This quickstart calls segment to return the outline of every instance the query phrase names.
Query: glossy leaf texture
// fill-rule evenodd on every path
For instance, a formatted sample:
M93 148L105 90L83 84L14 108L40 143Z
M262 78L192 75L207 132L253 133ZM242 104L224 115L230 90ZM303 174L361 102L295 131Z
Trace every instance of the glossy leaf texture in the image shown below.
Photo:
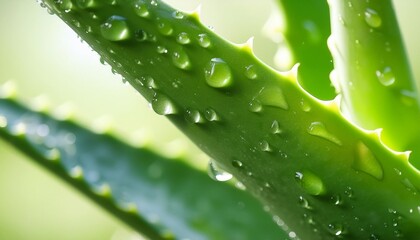
M119 0L88 7L75 4L66 7L54 1L44 1L49 8L66 22L126 80L148 100L156 113L166 116L216 162L218 167L232 174L269 209L277 223L289 232L289 236L296 236L302 239L360 239L388 237L414 239L418 236L420 223L419 200L420 179L419 172L409 164L409 152L394 152L382 144L380 130L364 131L348 122L339 112L339 99L327 102L317 100L304 91L297 81L297 68L287 72L275 71L259 61L254 55L250 44L237 45L227 42L202 25L197 13L182 13L159 1Z
M220 183L210 179L207 174L192 168L181 159L167 159L147 149L131 146L114 137L109 133L95 133L70 120L58 120L45 113L31 110L11 99L0 99L0 136L19 150L31 157L60 178L74 187L128 225L151 239L256 239L262 235L275 239L284 239L288 238L263 209L259 203L245 192L228 184Z
M331 83L329 75L333 68L331 52L328 49L326 42L331 33L330 26L329 9L326 0L276 0L280 11L275 11L266 23L265 32L271 39L279 44L277 52L275 56L275 64L283 70L288 69L295 64L299 62L300 66L298 73L298 78L300 83L304 89L319 99L326 100L332 100L336 95L335 89Z
M332 25L332 34L328 43L333 54L335 67L333 79L343 98L342 105L343 112L358 125L366 129L383 128L383 142L395 150L403 151L408 150L413 150L412 163L420 168L420 157L418 153L420 149L420 128L418 123L420 119L420 112L418 95L415 84L407 58L393 7L392 1L351 1L347 2L339 1L330 1Z

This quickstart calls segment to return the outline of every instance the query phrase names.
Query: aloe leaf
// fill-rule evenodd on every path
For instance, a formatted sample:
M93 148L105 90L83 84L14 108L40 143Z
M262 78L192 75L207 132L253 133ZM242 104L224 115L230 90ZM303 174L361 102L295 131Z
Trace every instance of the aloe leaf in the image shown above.
M348 3L340 1L330 1L333 34L329 42L334 57L335 71L335 80L343 97L343 109L352 120L365 129L383 128L383 141L395 150L406 150L419 149L419 143L420 128L418 123L420 116L417 93L404 48L396 18L391 1L353 1ZM416 166L420 166L420 157L414 157Z
M215 182L205 174L186 165L182 159L167 159L147 149L130 146L107 133L100 134L89 131L70 120L57 120L44 113L32 111L11 99L0 99L0 136L74 187L133 228L151 239L256 239L262 235L272 238L287 238L287 234L282 232L262 208L260 204L246 193L232 186Z
M408 163L409 152L394 152L381 143L380 131L364 131L348 122L339 112L337 100L324 103L314 98L301 88L297 81L296 68L288 72L277 72L256 59L249 45L234 45L222 39L201 24L196 13L188 14L177 11L159 1L122 0L89 7L74 4L63 9L62 5L50 0L43 3L66 22L119 73L150 102L154 110L159 114L164 115L176 125L216 162L219 167L231 173L270 210L278 224L289 232L289 236L304 239L332 239L336 238L359 239L392 237L396 238L415 239L419 234L420 214L418 210L420 182L419 172Z
M333 99L336 95L335 91L330 82L329 75L333 68L331 54L328 49L326 42L331 32L330 27L329 12L328 5L325 0L277 0L280 11L279 19L271 17L266 26L273 29L267 29L269 36L280 44L276 57L276 63L281 66L287 68L296 63L300 63L300 67L298 73L298 79L303 88L314 96L320 99L327 100ZM291 55L290 58L285 57L286 53Z

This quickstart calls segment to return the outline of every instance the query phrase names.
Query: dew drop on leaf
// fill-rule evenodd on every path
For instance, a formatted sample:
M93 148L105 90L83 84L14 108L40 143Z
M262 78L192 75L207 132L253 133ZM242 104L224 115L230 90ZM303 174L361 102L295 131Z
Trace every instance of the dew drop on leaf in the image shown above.
M210 39L207 34L203 33L198 35L198 42L201 47L206 48L210 47L211 46L211 42Z
M356 154L352 167L357 170L364 172L377 179L377 180L381 180L383 177L383 172L382 167L373 153L363 142L358 142L356 146Z
M271 125L270 128L271 135L272 134L276 135L277 134L281 134L282 132L282 131L279 124L277 120L274 120Z
M264 140L260 142L259 145L259 149L264 152L272 152L273 150L269 143L265 140Z
M257 77L257 73L255 69L255 66L254 65L250 65L246 67L245 68L245 76L249 79L256 79Z
M208 108L204 113L205 118L209 121L220 121L220 117L219 116L214 109L210 108Z
M145 18L149 17L150 14L148 9L146 5L147 4L141 3L135 3L134 8L135 13L139 16Z
M281 89L277 87L264 87L255 95L254 99L258 100L262 105L280 108L286 110L288 109L288 105L286 101L285 97Z
M185 70L189 69L191 67L191 63L187 54L183 51L174 51L172 55L172 61L175 66L180 69Z
M311 172L307 171L304 171L300 172L296 172L295 174L295 178L299 183L306 193L317 196L322 195L326 193L326 190L324 184L320 178Z
M67 13L71 11L73 7L73 4L71 0L57 0L59 1L54 1L58 8L62 10Z
M107 19L107 21L101 25L101 33L104 38L110 41L120 41L128 39L130 36L130 31L125 18L123 17L114 15Z
M308 128L308 130L307 130L309 134L323 138L332 142L338 145L342 145L341 141L335 136L328 132L323 123L319 122L312 122Z
M227 181L231 179L232 177L233 176L229 173L225 171L212 159L210 159L208 166L208 174L213 180L220 181Z
M157 24L158 31L163 35L165 36L169 36L173 33L173 29L171 25L168 23L163 21L159 21Z
M205 122L205 120L201 113L197 110L194 110L188 109L187 108L185 117L188 122L196 124L203 123Z
M99 6L98 0L77 0L75 1L78 6L83 9L88 8L94 8Z
M186 45L184 44L189 44L191 42L190 38L187 33L183 32L181 33L177 36L176 41L181 44Z
M256 100L254 100L250 102L248 107L249 111L257 113L257 112L261 112L263 108L263 107L260 101Z
M155 94L151 102L151 106L154 111L158 114L161 115L166 115L175 114L177 113L177 109L175 105L166 95L159 93L155 93Z
M395 77L391 68L390 67L386 67L382 70L380 70L376 71L376 75L380 83L385 86L390 86L394 84L395 82Z
M230 68L225 61L219 58L213 58L208 64L205 68L204 72L205 78L206 81L209 86L216 88L224 88L228 87L233 84L233 79L232 74Z
M371 27L376 28L380 27L382 23L382 20L378 13L374 10L370 8L367 8L364 14L365 20L367 24Z
M236 168L242 168L243 164L241 161L235 159L235 160L232 161L232 166Z

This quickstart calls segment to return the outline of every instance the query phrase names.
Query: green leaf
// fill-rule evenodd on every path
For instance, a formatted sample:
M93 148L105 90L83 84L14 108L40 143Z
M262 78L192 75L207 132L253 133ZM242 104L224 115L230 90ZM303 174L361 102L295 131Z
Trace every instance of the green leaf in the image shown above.
M61 10L55 1L43 1L65 21L132 85L147 99L158 114L165 115L199 146L216 161L218 166L233 174L270 210L277 222L290 231L289 236L297 235L301 239L330 239L340 237L350 239L385 238L390 237L412 239L417 238L420 221L420 214L418 210L420 182L419 172L408 163L409 153L394 152L381 143L380 131L364 131L349 123L340 113L337 101L322 102L307 94L297 83L296 69L289 72L278 72L261 63L255 58L249 45L234 45L223 40L201 24L196 13L190 14L181 13L158 1L140 1L122 0L92 8L81 8L74 6L70 9ZM115 38L102 31L111 31L119 36Z
M329 75L333 68L331 54L328 49L326 42L331 33L328 6L326 0L277 0L280 11L279 20L275 17L271 18L267 24L268 30L268 34L274 41L279 42L278 54L276 54L276 63L284 69L288 69L296 63L300 64L298 75L299 82L303 88L317 98L324 100L332 100L336 95L335 91L331 84ZM287 52L291 55L291 59L284 56Z
M30 110L11 99L0 99L0 136L20 150L32 158L124 222L151 239L256 239L263 235L273 239L283 239L287 237L264 210L261 205L246 193L232 186L213 181L205 174L188 166L183 159L167 159L147 149L130 146L107 133L98 134L90 131L69 120L57 120L44 113Z
M335 73L335 82L343 97L343 110L355 123L364 128L372 130L383 127L383 141L392 148L399 151L416 150L413 154L413 164L420 168L420 156L416 154L420 151L420 127L418 123L420 118L420 109L418 103L418 95L405 52L398 25L391 1L356 1L350 4L339 1L330 1L332 24L332 35L329 44L334 57Z

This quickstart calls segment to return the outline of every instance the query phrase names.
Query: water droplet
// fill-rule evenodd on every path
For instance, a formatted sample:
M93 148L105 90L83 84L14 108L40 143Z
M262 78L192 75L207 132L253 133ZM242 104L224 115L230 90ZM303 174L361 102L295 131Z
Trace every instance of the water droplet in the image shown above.
M177 113L177 109L175 105L166 95L159 93L155 93L155 94L151 102L151 105L153 109L157 114L162 115L166 115L175 114Z
M83 9L90 8L94 8L99 6L99 2L98 4L97 0L76 0L76 3L79 7Z
M183 19L185 17L183 13L179 11L174 11L172 14L173 17L177 19Z
M208 167L208 174L213 180L220 181L227 181L231 179L232 177L233 176L229 173L223 170L214 160L210 159Z
M308 133L312 135L321 137L334 143L341 146L342 144L340 140L336 137L327 131L323 123L319 122L312 122L308 129Z
M165 54L169 51L164 47L159 45L158 47L157 45L157 52L160 54Z
M186 70L190 69L191 65L191 63L187 54L183 51L175 51L172 55L172 61L175 66L181 69Z
M183 32L179 34L176 39L178 43L185 45L185 44L189 44L191 41L187 33Z
M157 0L151 0L150 4L153 6L156 6L154 7L158 6L158 4Z
M55 1L55 3L58 7L60 9L67 13L71 11L73 7L73 2L72 4L71 0L57 0L59 1Z
M303 98L300 103L300 108L301 106L302 111L306 112L310 112L311 108L311 107Z
M369 8L367 8L364 14L366 23L371 27L376 28L380 27L382 23L382 20L378 13L374 10Z
M205 120L202 115L198 110L193 110L187 109L186 112L186 116L185 116L187 120L188 121L195 124L204 123L205 121Z
M250 65L246 67L245 68L245 76L249 79L256 79L257 77L257 73L254 65Z
M201 47L206 48L210 47L211 46L211 42L210 39L207 34L203 33L198 35L198 42Z
M60 159L61 155L60 151L56 148L51 148L53 149L46 150L44 154L44 156L47 160L52 161L58 161Z
M254 98L255 99L260 101L262 105L280 108L286 110L288 109L288 105L286 101L285 97L281 89L276 87L263 87L257 94Z
M74 178L75 179L82 179L83 177L83 171L82 167L77 165L78 166L75 166L71 169L69 173L70 177Z
M146 5L147 4L141 3L136 3L134 6L134 10L137 15L141 17L146 18L150 16L149 10L148 9Z
M324 185L322 181L319 177L312 173L308 171L303 171L301 172L296 172L295 175L296 180L298 181L301 186L308 194L318 196L318 195L322 195L326 193L326 190Z
M153 77L149 76L143 76L141 77L139 78L141 79L136 79L135 82L150 89L158 89L158 87L155 82Z
M259 145L259 149L264 152L272 152L273 150L270 145L266 140L264 140L260 142Z
M243 165L244 164L240 161L235 159L235 160L232 161L232 166L236 168L241 168Z
M379 180L383 179L383 171L381 166L371 150L362 142L358 142L356 146L356 156L353 163L352 167L357 170L359 170L368 174Z
M346 233L345 232L344 228L342 224L334 224L330 223L332 224L328 224L328 229L331 234L337 236L342 236Z
M126 19L120 16L118 16L114 15L107 19L105 23L101 25L101 33L104 38L110 41L120 41L128 39L130 36L130 31L127 24Z
M281 134L283 131L281 129L277 120L274 120L271 125L270 130L271 133L277 135L277 134Z
M344 190L345 195L349 198L353 198L354 196L354 192L352 188L351 187L347 187L345 191Z
M219 58L213 58L206 67L204 73L205 71L205 78L208 85L215 88L225 88L230 86L233 82L232 74L230 68L227 64L226 62Z
M143 31L145 30L139 29L135 31L135 39L140 42L146 41L148 37L147 32Z
M1 115L0 116L0 128L4 128L7 127L7 122L8 124L7 119L5 116Z
M161 21L159 22L158 22L157 26L158 30L161 34L165 36L169 36L173 33L173 29L171 25L168 23Z
M391 68L389 67L385 67L382 71L378 70L377 72L376 70L376 75L381 84L385 86L390 86L394 84L395 82L395 77L393 73Z
M334 205L338 206L343 205L343 200L341 196L339 195L335 195L331 197L331 200Z
M239 189L244 191L245 189L246 191L246 186L241 182L236 182L235 185L235 187Z
M310 210L312 209L312 205L311 207L307 199L302 196L299 196L298 202L301 207L306 209Z
M249 108L248 106L249 111L257 113L257 112L261 112L263 108L261 102L257 100L254 100L249 103Z
M206 108L205 114L204 112L205 118L209 121L220 121L220 117L219 116L214 109L210 108L208 108L207 110Z

